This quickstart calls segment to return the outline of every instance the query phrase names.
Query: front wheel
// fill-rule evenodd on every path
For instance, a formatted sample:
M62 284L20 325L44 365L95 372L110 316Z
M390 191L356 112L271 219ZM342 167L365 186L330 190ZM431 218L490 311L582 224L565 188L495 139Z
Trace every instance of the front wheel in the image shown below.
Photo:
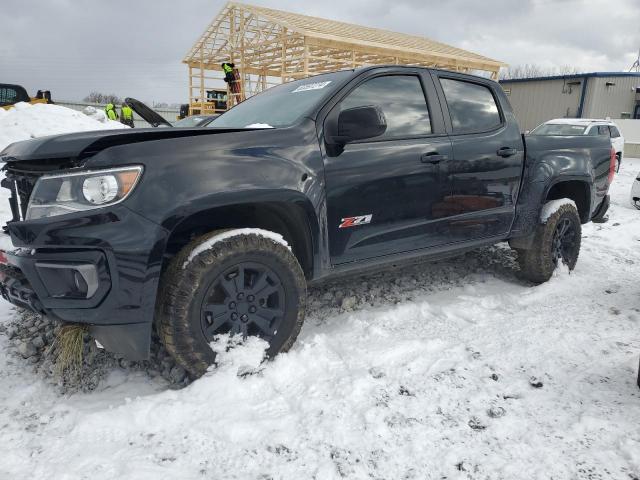
M245 229L213 232L193 241L174 257L161 279L156 319L160 339L178 363L194 377L200 377L215 360L215 354L209 345L218 335L225 334L260 337L268 343L267 355L271 357L290 348L300 331L304 317L306 298L306 284L303 272L296 258L286 245L276 240L272 232Z
M543 283L549 280L558 265L565 264L571 271L575 268L580 250L581 240L581 221L577 210L572 204L563 204L549 216L545 223L541 223L537 225L531 247L527 249L517 249L519 263L522 276L529 281L536 283Z

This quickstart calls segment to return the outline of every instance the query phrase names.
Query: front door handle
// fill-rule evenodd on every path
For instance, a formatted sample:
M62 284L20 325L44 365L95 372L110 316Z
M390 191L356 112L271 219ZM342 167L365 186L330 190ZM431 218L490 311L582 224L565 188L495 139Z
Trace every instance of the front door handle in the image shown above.
M430 152L422 155L421 158L421 162L424 163L428 163L435 164L447 159L447 155L440 154L436 151L434 152Z
M497 151L497 155L503 157L509 157L514 155L518 152L515 148L509 147L502 147Z

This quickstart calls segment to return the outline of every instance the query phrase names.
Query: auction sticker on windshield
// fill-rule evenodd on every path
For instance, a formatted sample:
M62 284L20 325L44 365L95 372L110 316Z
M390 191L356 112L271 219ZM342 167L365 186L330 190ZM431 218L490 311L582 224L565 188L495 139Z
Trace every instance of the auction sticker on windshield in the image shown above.
M326 81L324 82L318 82L302 85L293 90L292 93L314 90L322 89L331 83L331 81Z

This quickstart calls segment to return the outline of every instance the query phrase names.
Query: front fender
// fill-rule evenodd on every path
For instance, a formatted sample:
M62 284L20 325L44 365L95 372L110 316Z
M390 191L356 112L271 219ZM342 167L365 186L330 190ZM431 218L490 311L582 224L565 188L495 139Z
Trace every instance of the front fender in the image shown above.
M180 138L163 139L110 147L94 155L87 163L87 169L126 164L140 164L144 166L142 178L124 205L170 232L192 215L225 206L274 202L299 205L305 213L312 235L314 248L318 248L320 227L324 203L324 170L314 122L307 120L291 128L229 132L225 131Z

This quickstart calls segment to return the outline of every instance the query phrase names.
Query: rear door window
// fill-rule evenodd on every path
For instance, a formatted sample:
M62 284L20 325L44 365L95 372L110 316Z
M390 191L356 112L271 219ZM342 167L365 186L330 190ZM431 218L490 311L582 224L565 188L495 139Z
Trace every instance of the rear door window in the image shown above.
M499 110L491 90L486 86L470 82L445 78L441 78L440 81L444 92L450 115L454 133L465 133L489 131L500 126L502 122Z
M597 128L599 137L600 136L603 136L610 137L610 133L609 129L607 125L599 125Z
M613 138L617 138L621 136L619 131L616 126L610 125L609 127L612 139Z

